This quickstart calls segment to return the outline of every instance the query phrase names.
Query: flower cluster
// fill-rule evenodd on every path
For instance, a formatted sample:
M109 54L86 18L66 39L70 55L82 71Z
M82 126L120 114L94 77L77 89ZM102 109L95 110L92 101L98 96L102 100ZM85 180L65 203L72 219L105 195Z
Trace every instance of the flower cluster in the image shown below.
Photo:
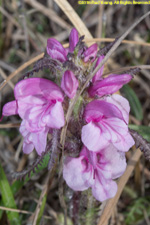
M129 112L130 108L127 100L119 95L113 94L132 79L132 75L128 74L120 74L122 75L113 74L107 77L103 78L103 65L95 75L90 82L82 97L84 103L82 106L83 109L81 126L81 134L82 148L77 159L66 155L64 162L63 176L69 187L76 191L82 191L91 187L93 195L97 200L102 201L112 197L116 194L117 188L116 182L113 180L119 177L124 173L126 166L125 152L129 150L134 145L134 141L128 130ZM97 43L89 47L85 46L76 29L72 29L69 39L69 48L65 49L58 41L52 38L48 39L47 44L47 54L50 61L53 60L60 68L57 74L59 78L53 82L47 79L34 77L25 79L16 84L14 91L15 100L4 105L3 110L3 116L8 116L17 114L21 117L22 121L20 128L20 132L24 138L23 147L24 153L29 154L35 149L40 156L45 151L47 142L47 134L54 129L61 129L65 123L65 116L66 108L70 100L75 97L77 91L81 89L89 73L98 66L105 56L99 54ZM81 114L79 108L77 114ZM72 119L76 122L76 118Z

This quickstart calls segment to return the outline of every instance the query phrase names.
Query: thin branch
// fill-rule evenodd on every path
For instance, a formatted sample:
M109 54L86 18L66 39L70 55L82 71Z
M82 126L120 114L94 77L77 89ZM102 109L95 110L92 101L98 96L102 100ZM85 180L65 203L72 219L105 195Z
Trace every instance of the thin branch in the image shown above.
M136 66L131 66L118 68L114 70L112 70L108 72L103 74L103 78L105 76L111 75L109 74L122 73L126 71L129 70L136 68L145 69L150 69L150 65L138 65Z
M85 38L85 42L94 42L92 41L97 42L112 42L116 40L113 38L90 38L92 39ZM148 46L150 47L150 43L138 41L128 40L123 40L122 43L127 44L135 45Z
M41 53L41 54L31 59L19 67L19 68L9 75L7 79L3 81L3 82L0 87L0 91L3 87L4 89L4 87L8 82L9 81L12 79L19 73L32 64L43 57L44 55L44 53Z
M16 128L20 127L20 123L8 123L6 124L0 124L0 129L7 128Z
M2 206L0 206L0 209L6 211L16 212L24 214L29 214L33 215L34 213L29 211L16 209L4 207ZM52 217L48 216L42 216L46 219L52 219Z

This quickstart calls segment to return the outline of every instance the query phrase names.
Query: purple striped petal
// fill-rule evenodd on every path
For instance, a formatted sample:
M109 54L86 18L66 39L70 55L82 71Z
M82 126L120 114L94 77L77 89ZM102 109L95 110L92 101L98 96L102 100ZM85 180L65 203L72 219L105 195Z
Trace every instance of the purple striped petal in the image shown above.
M116 182L115 182L111 180L109 180L103 179L102 175L100 178L95 179L95 183L92 188L92 193L93 195L97 200L102 202L106 200L107 199L112 198L116 195L117 191L117 186Z
M111 95L113 96L106 97L106 101L110 103L115 105L122 113L124 119L127 124L128 124L129 118L130 107L129 104L128 100L120 95L116 94Z
M97 81L89 88L88 92L91 97L95 97L93 96L97 95L101 97L105 95L112 94L119 90L123 85L129 82L132 78L133 77L129 74L125 74L119 75L113 74L109 76L108 77L103 79L104 80Z
M67 60L67 54L65 49L61 44L61 43L57 41L57 40L53 38L49 38L47 41L47 52L51 57L51 58L61 61L59 62L63 62Z
M118 108L118 107L112 104L105 101L99 100L93 100L95 101L91 101L86 107L84 113L84 117L86 121L87 122L89 123L91 121L95 122L99 122L103 117L108 117L106 118L112 117L116 117L122 119L123 119L122 113L121 112Z
M68 70L63 74L63 75L61 83L61 87L65 93L69 98L73 98L75 95L79 84L78 81L75 76L73 72Z

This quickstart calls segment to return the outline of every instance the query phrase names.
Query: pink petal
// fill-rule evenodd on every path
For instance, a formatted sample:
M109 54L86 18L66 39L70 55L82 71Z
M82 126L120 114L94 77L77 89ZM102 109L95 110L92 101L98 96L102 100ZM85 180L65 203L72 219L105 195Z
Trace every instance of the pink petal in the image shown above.
M92 188L92 193L95 198L99 201L101 201L101 202L106 200L110 198L112 198L116 195L117 191L117 186L116 182L112 181L113 180L108 180L102 179L102 177L98 179L95 179L95 183L93 187Z
M18 113L22 119L27 119L32 120L36 118L37 118L38 115L41 115L42 112L45 104L47 103L47 100L39 96L29 96L25 97L19 98L18 103Z
M78 81L75 76L73 72L68 70L63 74L63 75L61 83L61 87L65 93L69 98L73 98L75 95L79 84Z
M108 97L106 97L106 101L113 104L117 106L118 108L122 113L123 117L127 124L128 124L129 116L130 107L129 104L128 100L123 97L122 96L117 94L113 94L112 96Z
M103 119L102 123L108 131L109 132L111 136L111 140L114 144L114 142L118 142L123 138L121 137L127 135L128 131L128 128L125 122L117 118L109 118L107 119Z
M121 139L119 142L116 142L112 144L120 151L127 152L135 143L134 139L132 137L129 133L129 132L125 135L127 136L123 136L122 134Z
M65 122L64 118L64 114L63 110L62 105L60 102L56 102L56 104L54 104L54 106L50 109L49 114L45 114L45 117L44 115L42 120L44 124L45 122L45 125L51 128L59 129L64 126Z
M99 100L93 100L95 101L91 101L86 107L84 113L84 117L86 121L87 122L93 121L95 122L99 122L105 115L105 118L113 117L117 117L118 118L123 119L123 117L121 111L114 105L105 101Z
M29 154L34 150L34 146L33 143L26 143L24 140L23 145L23 150L24 154Z
M69 38L69 51L72 52L73 52L79 40L78 33L76 29L74 27L71 31Z
M47 142L47 138L48 130L46 129L47 130L37 133L32 133L32 142L39 156L40 154L41 156L41 153L45 151L46 146Z
M92 81L93 83L101 78L103 73L104 65L103 65L94 76L92 79ZM99 57L96 63L96 67L95 68L97 67L104 58L103 54L102 56Z
M14 91L16 100L20 99L19 98L23 99L21 98L32 95L39 95L44 97L45 99L50 100L57 100L62 102L63 100L63 94L61 90L56 84L49 80L42 78L30 78L23 80L16 84Z
M18 114L17 109L18 111L17 106L17 105L16 101L12 101L7 103L3 106L2 115L5 116L9 116Z
M127 125L124 122L117 118L108 118L107 120L103 120L103 122L106 128L110 134L111 136L111 141L116 148L120 151L121 151L125 152L129 150L129 148L133 146L134 145L134 141L132 137L129 133Z
M111 178L114 179L118 178L119 177L125 172L126 166L127 165L126 162L125 153L123 152L119 152L111 143L107 148L103 149L100 153L100 157L99 164L101 165L105 165L109 166L111 173Z
M89 61L91 59L93 60L91 60L92 62L95 58L97 53L97 48L98 48L97 44L95 44L91 45L86 51L85 49L84 56L84 61L85 63Z
M97 152L98 151L108 146L109 144L108 140L105 139L103 134L100 129L101 128L99 128L93 123L91 122L87 124L88 125L83 126L81 136L82 141L87 148L91 151Z
M63 61L67 60L67 56L66 51L63 46L62 46L60 42L59 43L56 39L52 38L49 38L47 41L47 53L54 59L56 59L62 62L65 62Z
M63 174L63 176L66 182L69 187L76 191L82 191L88 189L90 186L88 182L88 180L92 178L91 175L91 171L86 171L86 167L83 160L84 160L84 156L80 156L82 157L76 158L67 157L64 163ZM86 179L84 176L86 172Z
M101 97L105 95L112 94L119 90L123 85L129 82L132 78L132 76L128 74L117 75L113 74L109 76L108 77L103 79L104 80L97 81L89 88L88 92L91 97L95 97L93 96L97 95Z

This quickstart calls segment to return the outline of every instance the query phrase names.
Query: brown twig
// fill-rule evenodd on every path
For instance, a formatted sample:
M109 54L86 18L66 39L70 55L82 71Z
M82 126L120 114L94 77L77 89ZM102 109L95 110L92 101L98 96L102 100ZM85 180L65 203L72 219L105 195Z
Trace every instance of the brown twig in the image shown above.
M0 124L0 129L5 128L15 128L20 127L20 123L8 123L6 124Z
M0 206L0 209L6 211L16 212L24 214L29 214L33 215L33 212L28 211L24 210L15 209L11 208L3 207L5 206ZM47 219L53 219L49 216L42 216Z

